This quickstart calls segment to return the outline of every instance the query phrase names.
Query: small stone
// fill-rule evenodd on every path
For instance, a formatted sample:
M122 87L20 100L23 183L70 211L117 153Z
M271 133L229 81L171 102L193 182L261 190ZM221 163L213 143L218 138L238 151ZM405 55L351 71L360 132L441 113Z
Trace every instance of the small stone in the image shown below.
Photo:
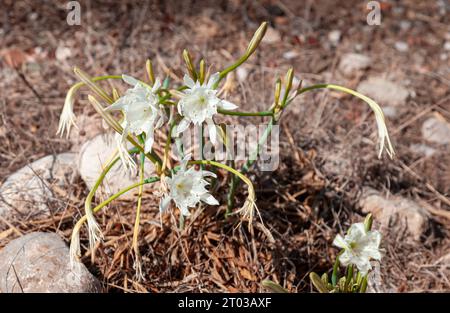
M423 144L413 144L411 145L410 146L410 150L414 152L415 153L423 155L426 157L430 157L434 155L437 151L437 150L427 145Z
M444 50L450 51L450 41L446 41L448 42L445 42L444 47L443 45Z
M343 74L347 76L351 76L355 74L357 72L365 69L370 66L371 58L362 54L354 53L348 53L343 55L340 61L339 65L339 69Z
M5 293L92 293L101 291L101 286L99 282L87 269L82 263L76 269L72 269L70 264L69 249L65 243L57 234L53 233L33 232L12 241L0 251L0 292Z
M396 42L395 43L395 49L400 52L407 52L409 50L409 46L406 42L398 41Z
M389 232L399 228L406 229L413 238L418 241L427 228L428 218L428 214L427 210L412 200L399 196L391 196L387 198L377 191L371 188L365 188L360 199L360 204L362 211L367 214L372 213L374 217L382 226L382 231Z
M61 46L58 46L55 52L55 56L57 60L62 61L63 61L70 57L71 55L71 51L69 48Z
M295 58L299 56L299 53L297 51L293 50L289 51L288 51L283 54L283 58L287 59L285 60L290 60Z
M20 217L23 221L29 218L38 218L52 215L49 205L54 199L52 190L52 186L57 186L61 188L71 182L76 174L76 154L72 153L63 153L55 156L50 155L40 159L20 169L7 178L0 188L0 215L6 218L14 216Z
M385 116L390 118L394 118L397 117L398 114L397 107L393 106L384 106L382 109Z
M111 158L117 147L113 134L103 134L95 137L84 144L81 149L78 156L78 169L81 177L84 181L89 189L93 188L105 165ZM105 177L101 186L97 191L101 194L103 191L109 197L124 188L139 181L137 173L130 173L130 171L125 169L120 159L112 168ZM148 177L154 176L154 166L150 161L146 161L145 166L145 176ZM135 199L135 194L138 189L134 191L130 191L121 196L120 199L130 200Z
M439 144L444 145L450 143L450 124L444 120L443 116L437 115L438 116L428 118L422 125L422 135L425 140Z
M266 31L265 35L262 41L263 43L272 44L277 43L281 41L281 36L279 32L280 31L278 31L272 27L268 27Z
M358 92L359 92L375 100L383 107L387 105L397 106L405 103L410 94L408 90L402 86L393 82L380 77L370 77L370 78L360 83L357 88Z
M407 20L402 20L400 23L400 28L405 31L410 29L411 27L411 22Z
M243 68L242 66L238 68L236 72L237 77L240 82L244 82L247 79L248 75L248 71L244 66Z
M341 31L339 30L334 30L330 32L329 31L328 38L331 43L332 44L336 46L340 41L341 37Z

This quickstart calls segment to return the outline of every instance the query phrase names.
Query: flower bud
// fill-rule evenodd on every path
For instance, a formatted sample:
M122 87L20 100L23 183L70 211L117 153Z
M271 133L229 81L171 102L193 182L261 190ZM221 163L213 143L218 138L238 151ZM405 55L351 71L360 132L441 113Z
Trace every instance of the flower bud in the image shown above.
M254 52L261 42L266 32L268 25L268 23L264 21L256 31L253 36L250 42L246 51L246 55L249 56L254 53Z
M146 68L147 74L149 79L152 84L153 85L155 81L155 78L153 69L153 65L150 59L149 58L146 62Z
M191 77L194 81L197 80L197 74L195 68L193 64L192 59L189 53L185 48L182 55L188 71Z

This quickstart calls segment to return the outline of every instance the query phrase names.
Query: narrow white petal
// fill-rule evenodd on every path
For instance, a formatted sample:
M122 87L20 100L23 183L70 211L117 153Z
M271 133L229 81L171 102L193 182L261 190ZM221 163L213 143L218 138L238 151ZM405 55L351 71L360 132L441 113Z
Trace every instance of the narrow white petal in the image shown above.
M333 246L334 245L340 248L344 249L348 249L350 248L349 246L342 236L338 234L335 238L333 242Z
M215 145L217 141L217 134L216 125L215 125L213 120L211 119L207 119L207 123L209 132L209 136L211 141L213 145Z
M230 102L225 100L221 100L219 105L224 109L227 110L233 110L239 107L233 103Z
M216 178L218 176L214 173L209 171L203 171L201 172L203 177L212 177Z
M138 80L130 76L123 74L122 77L123 81L124 81L128 84L134 86L138 84L139 82Z
M207 194L202 195L201 198L202 201L210 205L219 205L219 204L218 200L213 197L213 196L207 193Z
M171 199L170 197L166 195L165 197L160 200L160 202L159 209L161 214L165 212L169 206L170 204Z
M215 83L219 80L220 74L219 72L212 74L208 81L207 86L208 88L212 89Z
M154 85L152 87L152 92L155 93L161 86L161 81L158 77L157 79L156 77Z
M190 214L189 210L187 206L183 206L179 208L181 212L182 215L188 217L186 216L190 216Z
M152 148L154 141L154 135L152 131L146 133L146 137L144 151L145 153L149 153L152 149Z
M125 108L127 104L124 102L122 98L119 98L116 102L106 108L105 110L109 111L110 110L121 110Z
M185 73L183 80L185 85L189 87L189 88L193 88L195 85L195 83L191 77L186 74Z
M346 266L350 264L352 260L352 256L350 252L346 250L339 256L339 262L344 266Z
M185 118L180 121L180 122L176 127L174 134L175 137L177 137L177 136L188 128L190 124L190 121L187 119Z

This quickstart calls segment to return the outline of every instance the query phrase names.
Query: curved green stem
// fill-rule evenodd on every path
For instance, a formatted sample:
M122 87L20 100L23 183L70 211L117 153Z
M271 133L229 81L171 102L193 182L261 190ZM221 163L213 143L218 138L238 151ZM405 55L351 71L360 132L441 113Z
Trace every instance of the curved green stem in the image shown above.
M237 170L231 167L221 163L215 161L207 160L196 160L195 161L191 161L187 162L190 164L209 165L224 169L229 172L230 172L240 178L242 181L248 185L252 186L252 183L249 178L248 178L240 172Z
M247 173L250 168L255 162L257 157L260 152L261 148L264 144L269 136L276 121L274 117L272 117L269 122L264 132L260 138L258 142L257 146L250 156L241 168L240 172L244 174ZM227 212L231 212L234 206L235 202L235 193L238 186L239 185L237 180L234 176L230 183L230 187L229 192L227 196Z
M107 199L102 202L93 209L94 214L95 213L97 212L114 200L118 198L122 195L131 190L142 185L143 185L156 182L160 180L159 177L153 177L145 179L141 184L141 182L135 183L121 190Z
M96 213L104 207L125 193L141 185L152 183L159 181L161 179L158 177L152 177L146 179L142 182L136 183L129 186L121 190L107 199L102 202L93 209L93 213ZM73 229L72 235L72 239L77 238L76 234L78 234L80 230L82 225L87 221L87 215L85 215L80 218L76 224Z
M139 258L138 240L140 221L140 217L142 201L143 190L144 174L145 159L145 155L142 151L140 154L140 184L138 194L138 199L136 213L135 222L133 232L132 247L135 253L136 258ZM135 262L139 263L139 260Z
M273 112L271 111L252 112L246 112L232 111L220 109L218 109L218 113L225 114L223 115L240 116L273 116Z

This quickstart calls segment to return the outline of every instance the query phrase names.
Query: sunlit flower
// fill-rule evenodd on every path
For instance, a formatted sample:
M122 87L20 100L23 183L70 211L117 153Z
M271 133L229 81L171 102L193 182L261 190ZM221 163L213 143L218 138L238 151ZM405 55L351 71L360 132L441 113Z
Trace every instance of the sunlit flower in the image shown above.
M158 96L155 94L161 85L158 79L152 87L148 86L132 77L123 74L123 80L134 87L127 90L124 96L120 97L117 101L108 108L108 110L122 110L125 117L125 123L122 135L122 141L125 142L128 135L131 134L139 135L143 133L145 134L145 145L144 149L146 153L151 151L154 140L154 129L161 127L166 118L163 110L160 106Z
M232 110L238 107L235 104L221 99L217 97L217 90L213 89L215 84L219 78L219 72L210 77L208 81L202 84L198 81L194 82L188 75L184 75L184 83L188 88L184 90L184 94L178 103L178 113L183 116L183 118L178 125L175 131L176 136L188 128L191 123L195 125L202 125L205 121L208 125L209 135L213 145L216 141L217 134L213 118L218 109Z
M164 180L168 191L162 199L160 205L160 211L163 212L167 209L172 199L185 217L186 216L190 215L189 208L193 208L201 201L202 201L210 205L217 205L220 203L211 195L210 195L206 187L209 183L203 178L208 177L217 177L214 173L202 170L201 169L197 170L193 166L187 169L187 165L190 155L188 155L182 160L180 169L170 177L165 177Z
M370 261L371 259L378 260L382 259L379 247L381 239L381 234L377 231L366 231L364 223L355 223L350 228L345 236L337 235L333 242L334 245L345 250L339 255L339 260L342 265L347 266L351 264L355 265L363 276L367 274L372 268Z

